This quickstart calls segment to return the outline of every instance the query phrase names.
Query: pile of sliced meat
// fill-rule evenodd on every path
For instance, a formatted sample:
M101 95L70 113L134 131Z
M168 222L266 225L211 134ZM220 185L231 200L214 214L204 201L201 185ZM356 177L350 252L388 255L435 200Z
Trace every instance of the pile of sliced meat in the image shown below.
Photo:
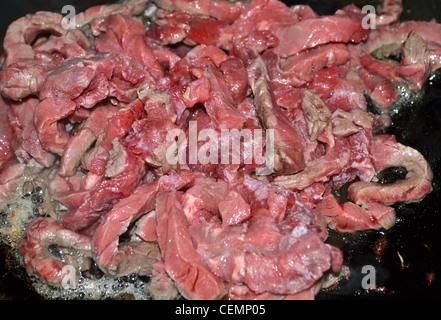
M278 0L254 0L249 3L214 0L130 0L120 4L93 7L75 16L76 29L63 28L63 15L49 12L32 13L12 23L6 33L0 75L0 194L4 200L22 180L23 172L32 160L51 171L47 190L58 204L59 213L33 219L19 247L28 273L52 285L62 285L65 265L72 265L78 272L86 270L92 261L110 278L134 273L150 276L159 290L176 286L182 296L189 299L314 299L326 273L339 273L344 257L339 249L326 244L328 227L343 232L391 228L395 222L394 202L418 202L431 191L432 171L420 152L399 143L394 136L374 133L390 125L389 116L367 112L368 102L385 111L398 100L398 86L418 92L441 64L441 25L430 22L399 22L402 1L385 1L375 15L367 16L355 5L346 6L332 15L320 16L308 5L287 6ZM219 144L224 131L262 131L273 138L252 146L264 152L271 150L272 169L264 175L266 164L248 160L243 141L238 161L187 161L210 146L204 132L219 132L209 143ZM187 142L197 132L197 151L184 144L179 152L187 162L169 162L168 152L176 145L176 139L170 139L170 132L182 132ZM387 184L377 183L376 174L390 167L403 167L408 171L405 179ZM345 202L336 197L336 191L351 182ZM377 28L365 28L370 18Z

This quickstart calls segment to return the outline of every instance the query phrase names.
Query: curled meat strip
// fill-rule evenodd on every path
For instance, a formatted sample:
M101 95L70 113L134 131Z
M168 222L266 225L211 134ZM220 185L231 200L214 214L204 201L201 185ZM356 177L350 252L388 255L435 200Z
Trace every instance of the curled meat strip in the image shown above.
M394 136L382 135L373 138L371 152L376 172L392 167L404 167L407 171L406 179L387 184L362 181L351 184L348 191L349 198L352 202L339 203L329 190L315 209L325 216L330 226L342 232L358 230L383 228L388 229L395 224L395 211L390 205L400 202L408 203L421 201L432 189L432 182L433 174L429 165L422 155L414 149L403 145L397 142Z
M381 135L374 137L371 148L371 153L375 169L379 172L390 167L402 167L406 168L407 172L406 178L393 183L384 185L370 182L359 182L352 184L349 188L349 198L358 204L379 203L390 205L399 202L407 203L420 201L427 194L432 190L432 184L433 174L430 166L421 153L410 147L401 144L397 142L394 136Z
M3 71L0 78L0 87L3 95L11 99L20 100L29 95L38 93L45 80L47 72L64 59L75 57L86 56L90 51L90 42L82 32L76 29L66 29L62 27L62 23L63 15L45 11L41 11L34 14L29 14L13 22L7 30L4 41L4 52L5 58Z
M17 20L10 25L6 33L4 40L4 46L5 60L4 65L8 66L17 61L23 59L33 59L35 54L31 44L40 33L49 32L59 36L63 35L68 31L61 26L62 15L55 13L42 11L35 14L32 14L27 15Z
M81 270L88 270L92 253L92 242L90 237L85 236L64 228L52 218L35 218L28 226L25 236L22 240L19 247L19 251L23 256L28 274L36 276L49 284L54 286L63 284L63 279L71 270L66 271L65 266L72 266L76 271L75 279L78 280L78 275ZM73 282L69 284L75 285Z

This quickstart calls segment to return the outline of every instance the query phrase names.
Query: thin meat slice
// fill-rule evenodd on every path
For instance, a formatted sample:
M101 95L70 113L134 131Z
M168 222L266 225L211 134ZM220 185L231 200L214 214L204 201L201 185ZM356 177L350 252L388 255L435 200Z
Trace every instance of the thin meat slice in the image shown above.
M351 150L348 142L340 139L339 138L336 142L334 147L330 148L326 154L318 159L311 161L307 163L305 169L298 173L293 175L288 175L277 177L274 181L275 184L285 187L291 190L298 191L303 190L316 182L325 182L329 180L329 178L340 173L343 168L348 165L351 157Z
M145 215L140 218L136 223L135 227L131 233L132 235L141 239L147 242L157 242L156 221L156 211L152 210L152 211Z
M409 35L412 31L416 33L426 41L431 42L439 43L439 35L441 32L441 27L438 23L419 21L406 21L382 27L371 31L368 40L363 46L365 52L372 53L380 48L396 44L400 45L405 42Z
M334 144L334 138L331 131L331 112L323 102L318 95L311 91L307 90L304 93L304 98L302 103L302 107L306 122L310 139L314 141L315 140L319 139L327 144L332 147Z
M245 121L245 119L237 110L235 106L234 101L224 81L220 72L209 66L207 72L207 77L210 83L210 96L204 105L207 111L207 113L214 121L219 129L241 129Z
M194 248L187 221L183 210L180 204L179 198L182 193L174 192L162 192L157 195L156 206L158 228L157 226L158 241L164 263L164 268L167 273L175 282L179 290L183 296L189 299L197 299L201 300L216 299L223 297L226 293L226 285L214 274L210 270Z
M322 239L316 234L305 234L295 239L291 238L289 242L281 241L287 247L282 246L279 253L276 257L272 256L266 256L253 253L244 254L245 264L248 265L244 279L244 283L252 290L257 293L270 292L277 294L296 294L312 286L331 266L333 257L330 248L322 243Z
M69 141L70 137L65 128L57 123L75 112L77 106L73 101L50 98L48 98L43 100L37 105L35 113L35 123L38 136L44 148L49 151L56 154L61 155Z
M91 7L80 13L75 16L76 27L81 27L86 25L92 22L93 20L101 18L105 18L110 15L115 15L117 14L131 16L140 14L146 7L150 0L125 0L120 3L116 4L100 5Z
M352 5L344 8L332 16L321 16L317 18L307 19L301 21L295 24L280 28L273 31L274 35L279 38L280 44L273 50L282 57L288 57L323 44L340 42L341 43L358 43L367 39L370 31L362 26L363 15L360 9ZM296 35L294 38L292 35Z
M225 228L219 223L198 224L190 227L197 250L213 271L219 276L235 285L243 284L255 294L267 293L284 295L297 293L307 289L317 282L327 270L333 268L336 272L341 266L341 251L332 249L324 243L319 234L312 231L309 219L300 210L294 214L293 210L283 222L278 223L272 218L268 217L262 218L254 222L248 227L244 225L239 225L235 227Z
M131 242L120 244L118 240L119 235L122 235L135 220L140 216L153 209L155 204L155 198L158 188L158 181L139 187L128 197L121 200L107 213L95 232L93 238L93 246L98 258L97 262L101 269L107 274L114 276L119 276L134 273L139 273L145 275L151 275L154 263L160 259L160 254L156 245L144 242ZM139 254L135 254L137 251L133 248L143 249Z
M403 145L397 142L394 136L384 135L374 136L370 150L376 171L379 172L390 167L404 167L408 171L405 180L399 180L391 184L379 184L371 182L358 182L351 185L348 190L350 199L359 204L380 203L390 205L399 202L403 202L408 203L421 201L432 189L432 182L433 174L430 166L421 153L414 149Z
M186 192L181 198L182 206L187 219L190 224L196 223L204 219L204 214L206 210L214 215L219 215L220 211L219 204L227 197L228 189L228 184L222 180L217 181L212 178L201 178L196 180L193 186L189 189ZM201 217L200 213L201 211L204 211Z
M144 230L135 230L134 233L145 241L156 242L157 238L156 225L156 213L153 218L148 213L154 212L157 193L161 191L179 190L193 184L196 179L202 176L197 173L181 171L180 172L169 176L164 176L153 182L140 185L128 196L122 199L117 203L113 207L105 216L95 231L93 238L93 249L97 257L97 262L100 267L105 273L113 276L118 275L129 274L133 272L142 272L147 274L151 273L153 265L158 258L158 253L153 244L142 244L129 242L124 244L119 242L119 237L138 219L148 218L150 227L153 221L154 227L149 229L149 238L146 238L147 234L141 232ZM148 249L149 254L135 257L130 249L132 245L142 248ZM132 260L138 263L131 263Z
M345 71L336 66L328 68L322 69L315 72L312 80L307 84L307 88L316 92L320 97L331 112L341 109L348 111L354 109L358 109L367 110L367 102L365 97L366 87L364 83L360 80L358 76L352 78L352 73ZM372 81L372 85L376 84Z
M430 54L430 61L432 72L436 70L441 66L439 63L439 52L438 48L440 43L439 38L441 32L441 28L439 24L431 22L415 21L405 21L407 22L396 23L379 28L371 31L369 38L363 45L364 52L375 55L379 53L386 56L389 54L401 55L401 46L408 38L411 32L415 33L425 41L428 47Z
M16 155L23 161L27 161L29 157L34 158L37 162L46 167L50 167L55 161L55 156L51 153L44 149L38 136L34 123L34 112L40 100L30 97L18 103L18 102L11 103L11 107L8 115L8 119L13 130L16 139L21 150L15 150Z
M50 182L50 189L52 196L54 200L60 203L69 210L73 210L80 207L85 201L91 189L102 181L103 177L91 174L90 173L86 175L77 173L77 174L71 177L62 177L57 174Z
M105 179L98 185L91 189L83 204L75 210L70 211L63 217L62 221L63 225L72 230L79 231L84 230L92 225L96 222L107 212L108 212L117 201L129 195L134 190L145 173L145 167L144 162L135 155L123 147L117 155L119 159L116 159L117 167L112 169L113 175ZM115 141L116 146L119 143Z
M378 60L366 53L362 56L361 61L364 68L377 75L386 78L394 83L407 85L411 91L420 91L432 72L431 57L429 46L427 42L415 32L411 31L408 37L401 46L401 61L400 63L388 60Z
M206 16L210 16L219 20L228 22L232 22L239 17L242 12L245 6L240 2L232 3L226 1L218 0L155 0L155 2L160 8L168 10L182 11Z
M53 286L58 286L63 284L64 277L69 276L69 279L78 281L80 271L88 270L92 256L91 245L91 238L64 228L52 218L35 218L27 227L26 233L19 246L18 251L23 255L26 268L28 274L34 275ZM64 269L66 266L74 269ZM77 285L77 283L68 283L71 285ZM74 272L76 274L68 274Z
M35 115L35 126L42 145L47 150L60 155L62 154L70 138L65 126L60 121L74 113L78 106L74 100L84 93L89 86L96 77L103 74L109 77L112 72L111 64L109 61L80 59L81 60L73 60L51 71L46 80L44 86L39 95L40 103L36 106Z
M324 215L330 226L342 232L352 232L369 229L390 229L395 223L395 209L389 206L397 202L414 202L419 201L432 190L431 181L433 174L425 159L415 150L397 143L395 137L386 135L380 135L373 138L371 149L375 169L379 172L389 167L402 166L408 170L406 178L390 184L382 184L371 182L355 182L349 186L348 194L351 201L341 204L328 189L323 198L314 209L318 213Z
M303 154L303 146L299 137L295 129L291 126L275 104L268 84L269 80L266 67L262 59L258 57L248 68L249 76L249 80L254 96L254 102L257 113L262 123L263 127L267 130L273 130L274 134L274 168L277 173L292 174L302 170L305 166Z
M220 47L226 46L226 42L229 37L224 36L225 33L229 25L227 22L210 18L203 18L195 21L196 22L191 23L191 27L187 34L185 41L185 43L190 45L199 44L212 45Z
M19 101L31 95L38 94L42 87L46 78L48 71L52 69L52 66L42 62L34 60L30 60L26 61L17 61L0 71L0 92L5 97L14 100Z
M298 18L297 15L290 11L288 7L282 2L273 0L257 0L251 2L245 9L240 17L232 24L233 34L235 41L254 33L256 31L267 31L272 32L272 31L282 27L292 25L298 22Z
M100 36L95 42L97 52L109 52L121 54L125 54L139 62L156 77L161 77L164 75L164 71L156 59L151 48L149 47L144 39L146 35L147 31L141 20L123 15L111 15L99 22L99 26L95 26L95 34Z
M91 146L96 140L94 133L88 128L82 128L71 138L66 146L66 149L63 153L61 161L60 169L58 174L61 176L73 176L77 168L80 164L82 158L85 153Z
M245 200L241 194L235 191L229 191L225 199L218 204L219 210L222 220L223 224L227 226L230 225L236 225L241 223L247 220L251 215L251 209L249 204Z
M313 210L319 214L325 217L329 227L340 232L348 232L350 233L362 230L366 230L389 229L395 225L395 212L394 208L378 203L370 203L362 206L349 202L340 203L338 199L333 195L329 187L321 200Z
M426 41L415 32L411 32L402 46L401 59L401 65L399 69L399 75L410 82L410 86L411 90L420 91L432 72L429 47Z
M63 28L61 22L63 18L62 14L44 11L40 11L33 14L29 14L13 22L7 29L4 41L4 48L5 60L4 64L6 67L17 61L27 59L34 59L34 51L32 47L33 42L40 33L51 33L60 36L69 31Z
M141 119L137 120L132 124L131 131L126 138L127 144L131 150L148 164L156 169L159 174L166 174L177 169L177 165L173 165L168 159L167 155L170 148L175 141L169 137L170 133L178 129L174 122L176 116L170 96L167 94L154 91L149 91L138 94L145 105L144 109L147 115Z
M397 101L398 96L398 92L393 82L388 79L371 72L365 68L361 67L358 72L360 77L363 81L365 85L366 95L367 93L378 108L387 110L390 107Z
M340 44L334 44L332 43L311 49L289 57L284 61L281 67L282 70L295 73L297 77L305 83L310 82L314 73L321 69L345 64L349 59L350 57L347 45L339 43Z
M97 142L93 148L84 158L83 165L85 169L94 174L100 175L104 175L109 158L109 154L113 147L112 143L116 138L118 141L126 136L130 130L135 120L141 117L141 115L144 105L141 100L137 99L127 107L119 109L116 113L110 113L110 118L103 118L107 121L101 125L105 125L105 129L101 131Z
M248 95L248 75L245 67L243 63L239 58L235 57L231 57L219 65L219 69L222 71L225 84L228 88L231 95L236 105L240 104Z

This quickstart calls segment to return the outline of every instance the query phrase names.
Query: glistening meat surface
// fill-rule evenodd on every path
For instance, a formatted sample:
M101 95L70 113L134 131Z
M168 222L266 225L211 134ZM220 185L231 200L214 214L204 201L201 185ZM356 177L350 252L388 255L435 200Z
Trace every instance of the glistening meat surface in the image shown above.
M63 286L66 265L87 276L94 264L105 276L113 278L135 274L152 278L146 288L154 297L197 299L314 299L327 275L338 276L343 266L342 250L327 243L328 228L343 232L392 228L397 218L392 204L421 201L432 189L433 173L422 153L399 142L394 136L376 134L392 124L386 111L400 98L400 86L412 93L420 91L441 64L441 26L433 22L400 22L401 0L384 1L375 19L376 29L365 27L366 14L353 4L322 17L307 5L288 6L277 0L229 1L219 0L127 0L122 3L93 7L75 16L78 29L63 29L61 14L40 11L12 22L5 36L0 77L0 205L21 196L18 187L25 185L30 175L40 175L48 187L44 191L55 204L29 223L17 249L24 259L26 272L53 286ZM380 172L391 167L403 167L408 172L404 179L387 184L378 183ZM348 184L348 198L343 203L335 194Z

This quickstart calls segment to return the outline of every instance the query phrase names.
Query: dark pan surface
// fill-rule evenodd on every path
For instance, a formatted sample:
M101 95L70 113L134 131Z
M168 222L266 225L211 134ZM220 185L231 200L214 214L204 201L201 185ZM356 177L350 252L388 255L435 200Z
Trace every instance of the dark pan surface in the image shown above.
M343 280L338 287L321 292L316 299L441 299L441 234L438 230L441 224L440 205L441 183L441 81L439 77L427 85L425 99L417 104L403 106L398 114L393 116L394 126L388 132L396 135L399 142L419 150L430 163L434 173L433 190L421 203L405 205L400 204L395 206L397 214L397 225L388 231L372 231L353 234L344 234L330 233L329 243L336 245L343 250L345 257L345 264L350 267L352 276L347 280ZM109 2L101 0L2 0L0 6L0 38L3 39L7 26L15 19L26 14L40 10L49 10L59 12L64 5L74 5L78 13L93 5ZM40 298L17 274L5 261L9 261L6 253L0 249L0 299L36 299ZM441 22L441 0L425 0L423 5L419 0L403 0L405 9L402 16L402 20L430 20L434 18ZM360 7L366 4L378 5L379 1L312 0L308 1L285 1L288 5L307 3L320 14L331 14L346 4L353 3ZM377 290L363 290L361 285L363 277L362 268L367 265L374 266Z

